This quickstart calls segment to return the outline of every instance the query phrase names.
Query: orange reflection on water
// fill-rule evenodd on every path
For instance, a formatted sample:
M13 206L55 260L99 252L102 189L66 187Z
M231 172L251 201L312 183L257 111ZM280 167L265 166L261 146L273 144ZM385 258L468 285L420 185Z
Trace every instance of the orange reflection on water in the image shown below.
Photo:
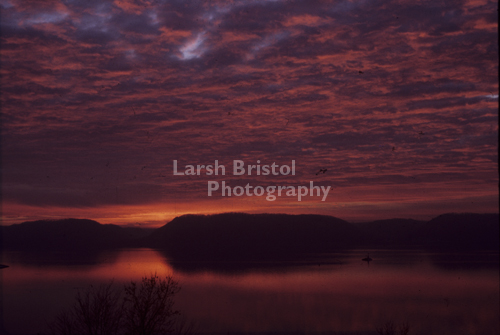
M159 252L145 248L139 249L103 252L97 260L91 261L86 264L45 263L40 261L38 264L16 264L3 273L3 278L4 282L10 285L23 285L27 282L32 282L35 277L37 281L53 281L76 280L84 278L89 282L104 282L113 280L119 282L140 279L141 277L156 273L161 276L173 275L174 271L163 256ZM4 262L9 263L11 262L8 257Z

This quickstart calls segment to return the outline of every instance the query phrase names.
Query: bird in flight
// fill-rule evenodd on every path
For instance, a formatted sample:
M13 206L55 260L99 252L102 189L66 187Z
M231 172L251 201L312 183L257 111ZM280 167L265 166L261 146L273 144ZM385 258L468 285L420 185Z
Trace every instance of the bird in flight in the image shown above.
M321 169L315 174L317 175L321 173L323 173L323 174L328 170L326 169Z

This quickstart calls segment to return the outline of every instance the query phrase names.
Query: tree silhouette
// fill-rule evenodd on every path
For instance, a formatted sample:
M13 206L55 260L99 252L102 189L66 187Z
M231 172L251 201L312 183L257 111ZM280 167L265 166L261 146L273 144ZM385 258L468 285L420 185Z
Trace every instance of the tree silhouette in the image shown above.
M148 277L143 277L139 284L133 281L120 290L111 283L97 287L91 286L86 290L77 294L75 304L68 310L62 312L49 327L50 334L65 335L157 335L171 333L188 333L192 331L191 327L186 327L185 321L178 320L179 311L174 310L174 297L180 290L179 284L172 277L160 278L156 273Z
M121 292L117 290L113 287L113 281L108 284L99 286L97 288L92 285L84 292L78 292L76 298L76 302L70 311L65 311L60 314L50 328L52 333L64 335L82 334L95 335L102 335L117 334L119 330L121 318L123 310L123 303L120 303Z
M149 277L143 277L140 287L134 282L125 287L125 302L126 306L125 321L126 335L154 335L174 332L174 316L180 313L173 309L174 302L173 298L175 294L179 292L180 288L177 282L170 277L161 280L156 274Z
M410 327L408 322L400 324L397 328L392 321L388 321L381 327L377 327L377 333L380 335L406 335L409 333Z

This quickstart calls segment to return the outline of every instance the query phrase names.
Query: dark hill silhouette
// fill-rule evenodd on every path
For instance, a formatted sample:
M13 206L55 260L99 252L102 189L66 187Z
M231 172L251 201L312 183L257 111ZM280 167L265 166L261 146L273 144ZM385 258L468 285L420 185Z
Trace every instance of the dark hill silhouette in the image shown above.
M419 221L411 219L389 219L387 220L380 220L369 222L358 223L357 226L370 237L369 246L374 247L382 247L386 248L393 247L399 247L399 248L411 246L423 242L416 240L416 232L427 222L423 221Z
M399 219L376 221L354 225L343 220L330 216L312 215L258 214L228 213L212 215L187 215L176 218L159 229L126 228L114 225L104 225L92 220L74 219L35 221L1 227L0 231L3 235L0 248L39 251L62 250L87 251L125 247L150 247L163 249L174 260L260 260L278 256L299 259L298 255L336 251L341 249L366 248L426 248L432 250L499 250L499 214L443 214L427 222Z
M343 220L331 216L309 215L260 214L227 213L214 215L187 215L176 218L153 233L149 239L149 243L155 247L166 249L168 254L176 259L216 259L220 260L241 259L261 259L273 256L294 256L306 253L325 252L354 247L362 241L362 233L353 225Z
M425 247L433 249L444 249L467 250L467 249L498 250L500 245L499 240L499 214L450 213L441 215L422 225L416 233L415 240L421 241Z
M9 249L38 250L56 250L92 249L113 248L128 245L135 239L144 235L149 232L135 228L123 228L119 226L107 224L103 225L93 220L81 219L64 219L62 220L46 220L32 221L3 227L2 232L3 238L2 247Z

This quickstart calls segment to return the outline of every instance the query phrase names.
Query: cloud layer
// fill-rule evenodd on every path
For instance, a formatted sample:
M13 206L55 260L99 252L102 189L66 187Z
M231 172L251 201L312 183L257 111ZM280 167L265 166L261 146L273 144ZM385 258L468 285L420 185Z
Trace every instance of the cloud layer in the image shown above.
M11 221L27 216L64 215L85 207L89 218L109 218L110 213L132 213L139 208L149 208L142 213L165 213L165 218L184 212L214 212L232 210L279 212L319 212L352 219L392 212L409 217L450 211L498 211L498 23L497 3L490 1L243 1L70 1L54 2L2 0L1 5L1 31L2 149L4 220ZM327 203L284 201L269 203L262 199L226 199L206 197L208 176L172 176L172 160L177 159L182 164L211 164L217 160L228 167L238 158L249 164L290 164L291 160L297 161L296 177L245 176L244 180L231 175L220 178L236 185L306 185L310 180L333 187ZM140 215L123 221L146 220ZM317 170L327 168L327 173L316 176Z

